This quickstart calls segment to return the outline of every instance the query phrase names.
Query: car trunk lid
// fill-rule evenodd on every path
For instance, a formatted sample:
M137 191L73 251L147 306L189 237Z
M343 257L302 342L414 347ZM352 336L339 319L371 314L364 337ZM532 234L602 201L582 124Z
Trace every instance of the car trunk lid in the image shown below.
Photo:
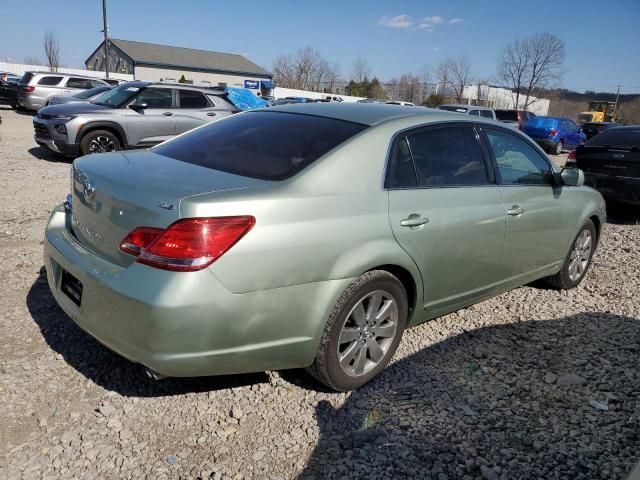
M180 202L182 198L203 193L249 188L267 183L267 181L245 177L182 162L148 151L140 151L92 155L79 158L74 163L72 171L72 215L71 228L78 241L90 251L118 265L125 266L134 261L134 257L119 251L119 243L135 228L141 226L164 228L180 218Z
M576 152L576 166L588 174L594 174L624 177L640 178L640 149L636 147L608 146L591 146L585 145L578 148Z

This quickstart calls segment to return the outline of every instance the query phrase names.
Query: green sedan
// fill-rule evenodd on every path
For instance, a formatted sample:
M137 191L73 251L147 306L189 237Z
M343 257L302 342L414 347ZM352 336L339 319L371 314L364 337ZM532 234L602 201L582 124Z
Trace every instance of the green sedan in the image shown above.
M152 378L214 375L303 367L332 389L356 389L376 376L391 359L406 328L544 277L553 288L572 289L583 280L605 223L605 204L600 194L584 185L581 170L557 168L531 139L498 122L423 108L375 104L315 104L283 106L238 114L188 132L149 150L90 155L74 161L69 199L53 211L47 227L44 254L49 285L59 305L83 329L118 354L143 365Z

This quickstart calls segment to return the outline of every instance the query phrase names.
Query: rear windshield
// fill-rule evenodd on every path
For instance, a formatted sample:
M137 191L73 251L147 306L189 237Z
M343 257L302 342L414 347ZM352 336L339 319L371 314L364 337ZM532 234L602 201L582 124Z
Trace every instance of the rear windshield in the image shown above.
M554 118L544 117L533 117L527 122L526 126L530 127L539 128L554 128L558 125L558 120Z
M631 146L640 147L640 127L636 128L617 128L613 127L605 130L600 133L584 144L590 146L603 146L607 145L618 146Z
M518 121L518 115L516 111L510 110L495 110L496 116L497 119L503 121Z
M25 84L29 84L34 75L34 74L30 72L26 72L22 77L20 80L20 83Z
M188 163L248 177L271 180L282 180L294 175L337 146L365 129L365 125L323 117L279 112L256 111L238 114L232 117L215 122L154 148L155 153Z

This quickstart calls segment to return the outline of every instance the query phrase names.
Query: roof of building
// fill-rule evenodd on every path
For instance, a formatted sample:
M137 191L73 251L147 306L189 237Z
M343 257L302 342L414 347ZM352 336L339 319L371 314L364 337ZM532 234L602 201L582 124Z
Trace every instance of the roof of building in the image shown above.
M142 64L189 69L196 69L208 71L220 71L245 74L250 74L267 77L271 77L271 74L242 55L154 44L111 38L110 42L123 52L137 64Z

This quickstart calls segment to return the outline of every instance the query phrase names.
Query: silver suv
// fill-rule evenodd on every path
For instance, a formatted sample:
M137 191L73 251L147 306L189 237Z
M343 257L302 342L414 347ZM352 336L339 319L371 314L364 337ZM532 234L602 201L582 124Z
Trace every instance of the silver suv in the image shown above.
M17 107L30 110L37 110L45 105L50 97L55 96L69 96L99 86L108 86L108 84L102 80L90 77L50 72L37 72L29 71L24 74L19 83L19 87L17 103Z
M50 106L40 109L34 118L35 140L38 144L55 152L70 156L75 156L133 148L147 148L206 123L239 111L229 100L226 91L219 89L137 81L132 81L110 90L91 103L72 103Z

